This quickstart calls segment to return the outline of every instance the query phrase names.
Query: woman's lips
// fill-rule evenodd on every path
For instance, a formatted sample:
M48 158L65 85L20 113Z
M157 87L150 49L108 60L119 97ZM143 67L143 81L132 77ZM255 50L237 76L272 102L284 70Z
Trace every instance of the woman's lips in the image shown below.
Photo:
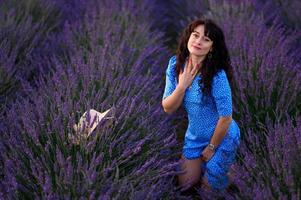
M201 48L196 46L192 45L193 47L199 50L201 50Z

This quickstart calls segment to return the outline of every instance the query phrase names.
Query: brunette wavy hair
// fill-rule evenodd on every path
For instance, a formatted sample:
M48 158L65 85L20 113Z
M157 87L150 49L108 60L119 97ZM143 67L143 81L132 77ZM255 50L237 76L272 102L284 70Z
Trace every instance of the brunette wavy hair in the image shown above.
M222 29L216 25L216 23L209 19L199 19L192 22L185 28L180 37L176 54L176 69L177 77L179 77L180 69L184 67L185 62L189 55L189 52L187 47L188 41L192 32L193 32L196 27L200 25L204 25L204 34L208 37L213 41L213 47L211 52L212 56L208 57L209 52L204 60L203 64L200 70L202 78L199 83L200 86L204 95L207 96L211 95L212 81L215 74L222 69L224 69L226 73L231 88L233 88L233 73L229 54L226 46L225 39Z

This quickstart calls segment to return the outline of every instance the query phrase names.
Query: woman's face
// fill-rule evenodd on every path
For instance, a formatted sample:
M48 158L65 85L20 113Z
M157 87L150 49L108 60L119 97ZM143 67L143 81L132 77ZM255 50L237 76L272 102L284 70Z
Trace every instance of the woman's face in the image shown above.
M192 54L199 57L202 56L206 56L211 49L212 49L213 41L208 37L204 35L204 25L198 25L191 34L189 39L188 42L187 47L190 53L191 54Z

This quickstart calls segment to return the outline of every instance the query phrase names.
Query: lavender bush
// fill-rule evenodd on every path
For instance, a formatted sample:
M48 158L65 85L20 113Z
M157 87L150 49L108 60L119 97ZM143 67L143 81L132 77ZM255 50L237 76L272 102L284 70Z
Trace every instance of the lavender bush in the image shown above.
M263 0L265 1L252 1L253 5L257 8L255 9L263 13L266 21L269 22L273 21L276 17L279 21L279 22L285 24L286 27L292 29L299 29L301 25L300 20L298 20L301 16L301 14L299 10L301 9L301 2L297 0L275 0L269 1Z
M80 21L86 9L85 1L60 1L38 0L22 0L18 1L14 0L11 1L3 0L0 5L0 47L1 55L0 59L1 76L10 77L1 83L0 88L3 88L1 94L0 106L4 109L9 109L9 103L12 103L18 97L25 97L27 92L23 90L23 84L30 84L35 87L39 87L35 83L36 78L42 75L49 73L53 65L51 58L56 57L64 60L70 53L64 44L65 38L62 32L65 22L72 23ZM7 84L14 86L7 90Z
M73 1L67 0L53 0L55 7L60 10L61 16L61 25L64 25L64 22L68 21L70 23L81 21L84 16L86 12L87 6L87 2L90 2L90 0L84 1L86 0L71 0Z
M37 69L38 61L47 56L46 51L50 51L49 46L45 46L48 38L46 36L55 31L59 22L59 10L54 7L54 5L45 1L32 0L28 1L8 1L2 4L0 17L1 25L0 29L1 33L0 42L3 53L5 53L2 58L7 59L11 58L14 63L13 69L7 68L7 72L16 71L16 76L18 79L31 80L38 71L44 69ZM2 66L5 70L4 66Z
M295 52L300 52L301 36L300 30L301 24L300 20L301 14L300 10L301 8L301 2L297 0L286 0L282 1L278 0L274 0L270 1L253 1L252 3L254 4L256 11L258 11L262 13L266 22L268 26L271 22L276 21L279 23L283 24L285 29L287 30L296 31L297 33L297 39L292 45L293 48ZM300 64L301 62L301 54L299 53L296 58L297 59ZM296 33L291 33L294 34Z
M67 60L52 58L51 63L55 63L54 69L50 75L41 77L36 83L39 87L36 91L26 84L27 98L12 105L12 111L7 116L4 126L1 130L1 146L6 148L1 155L3 170L1 182L1 195L5 198L40 198L44 199L57 198L122 199L161 198L172 195L177 197L178 193L174 189L172 176L176 173L178 148L175 141L174 128L169 125L169 119L164 115L159 102L163 87L161 77L166 66L161 67L168 57L165 50L161 45L161 36L156 32L151 32L147 21L137 17L147 10L132 10L134 5L109 2L104 6L100 4L93 4L82 23L66 24L64 33L66 37L65 45L69 47L72 53ZM96 129L89 138L81 140L78 144L74 144L68 136L75 133L73 126L85 111L92 108L101 111L112 108L109 114L111 118L103 121Z
M58 8L50 1L33 0L27 1L11 1L3 1L0 6L0 50L1 54L0 59L0 77L8 77L5 79L1 79L0 87L1 89L1 108L6 109L7 105L15 100L16 97L26 95L22 88L22 84L28 83L33 84L36 77L48 71L50 66L48 64L50 57L63 54L62 48L58 48L60 40L58 36L59 30L59 24L61 23L60 12Z
M0 109L2 112L8 103L7 101L13 97L14 92L18 86L18 82L17 81L14 77L14 73L10 73L6 72L1 66L0 70ZM10 61L10 60L1 59L1 61L0 66L6 65L13 65ZM0 54L3 55L5 54Z
M300 199L301 189L301 181L300 177L301 173L300 167L301 163L300 155L301 151L301 143L300 139L301 129L301 125L300 116L296 119L291 119L284 123L276 123L274 124L272 120L268 120L265 126L262 127L262 131L266 137L267 145L264 147L260 141L261 139L253 130L249 129L247 141L252 141L252 143L244 143L241 148L242 157L244 158L241 163L235 166L235 175L233 179L239 190L234 196L240 199Z

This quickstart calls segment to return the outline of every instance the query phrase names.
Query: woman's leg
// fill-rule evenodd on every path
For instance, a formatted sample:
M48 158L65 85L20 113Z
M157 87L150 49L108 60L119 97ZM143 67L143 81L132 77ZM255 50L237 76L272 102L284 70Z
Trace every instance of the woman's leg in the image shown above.
M221 191L223 190L228 186L229 180L228 174L231 166L232 166L235 161L235 157L236 153L235 151L224 150L224 149L219 148L211 159L206 164L206 171L203 180L204 183L208 185L213 189Z
M211 190L211 187L208 181L208 180L207 176L203 176L200 182L201 187L207 189L207 190Z
M183 173L178 175L178 180L179 184L182 188L182 190L184 190L188 189L199 182L201 174L201 169L200 167L202 163L202 160L199 158L193 159L189 159L185 158L182 154L181 158L182 162L181 169L183 172Z

